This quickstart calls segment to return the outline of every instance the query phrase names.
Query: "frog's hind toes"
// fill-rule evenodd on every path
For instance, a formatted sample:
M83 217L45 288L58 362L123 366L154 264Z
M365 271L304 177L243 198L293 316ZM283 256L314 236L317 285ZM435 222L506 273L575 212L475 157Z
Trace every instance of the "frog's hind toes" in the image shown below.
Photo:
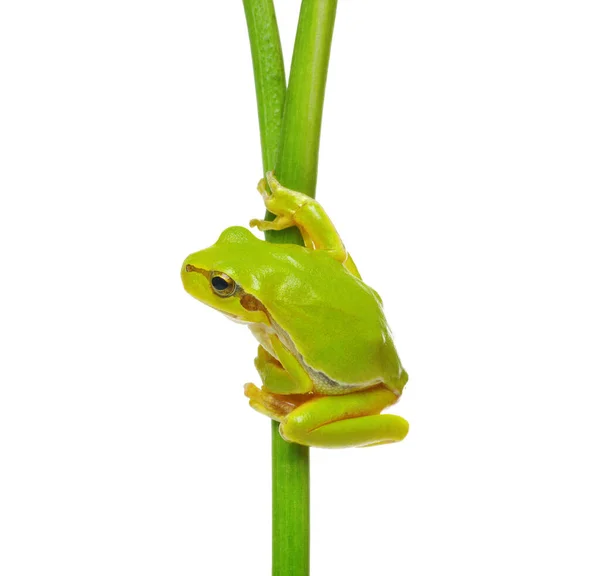
M260 390L255 384L251 383L246 383L244 386L244 393L246 397L251 398L249 399L256 398L259 394L260 396Z
M297 407L296 403L287 400L282 396L273 394L263 389L260 389L252 383L248 383L244 385L244 394L249 399L249 403L252 408L276 421L281 421L291 412Z

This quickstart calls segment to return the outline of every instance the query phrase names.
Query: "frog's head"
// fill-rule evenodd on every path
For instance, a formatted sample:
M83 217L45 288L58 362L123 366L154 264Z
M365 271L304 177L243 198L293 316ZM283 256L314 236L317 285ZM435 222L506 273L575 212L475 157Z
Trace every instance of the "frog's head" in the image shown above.
M246 291L254 284L252 271L254 256L260 241L248 230L242 227L232 227L225 230L214 245L204 250L194 253L187 257L182 266L181 275L185 290L195 298L227 315L232 319L244 322L268 322L266 309L256 297Z

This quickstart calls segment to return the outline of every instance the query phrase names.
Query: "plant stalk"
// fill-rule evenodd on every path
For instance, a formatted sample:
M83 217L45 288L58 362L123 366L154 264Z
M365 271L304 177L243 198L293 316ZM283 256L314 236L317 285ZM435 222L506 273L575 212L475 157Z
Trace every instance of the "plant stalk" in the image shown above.
M274 5L272 0L243 0L244 7L250 42L254 75L258 113L263 169L264 173L274 169L279 142L284 105L286 94L286 82L284 64Z
M302 0L287 93L285 89L285 76L278 29L272 0L244 0L244 4L250 40L255 80L264 172L274 169L281 184L315 197L316 188L320 134L327 72L337 4L337 0ZM272 576L309 576L309 451L307 447L287 442L280 437L278 422L272 421ZM265 235L270 242L303 244L302 238L296 227L280 231L268 231ZM273 219L273 215L267 212L266 219Z
M282 184L294 190L300 191L314 198L316 190L320 136L326 81L337 4L337 0L303 0L301 8L292 61L289 82L285 104L282 131L280 139L275 172Z

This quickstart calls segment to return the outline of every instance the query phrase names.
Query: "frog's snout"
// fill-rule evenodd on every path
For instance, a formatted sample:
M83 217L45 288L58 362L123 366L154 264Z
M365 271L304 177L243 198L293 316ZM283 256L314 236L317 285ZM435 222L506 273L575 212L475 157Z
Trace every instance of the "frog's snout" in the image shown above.
M186 260L183 265L182 268L182 274L187 273L198 273L206 276L208 272L201 268L199 268L190 263Z
M189 258L184 261L181 270L181 277L185 290L193 295L196 295L196 293L202 284L203 280L203 276L207 276L208 272L190 263Z
M192 276L201 275L208 278L209 276L209 272L202 268L198 267L193 264L189 263L189 257L184 262L182 266L181 273L182 279L188 276Z

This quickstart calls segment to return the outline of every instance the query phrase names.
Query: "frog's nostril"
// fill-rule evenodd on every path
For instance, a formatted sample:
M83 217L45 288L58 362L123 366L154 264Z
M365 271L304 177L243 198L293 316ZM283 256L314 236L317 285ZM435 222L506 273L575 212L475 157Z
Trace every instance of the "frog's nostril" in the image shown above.
M186 272L190 272L194 270L194 267L192 265L188 264L185 268Z

